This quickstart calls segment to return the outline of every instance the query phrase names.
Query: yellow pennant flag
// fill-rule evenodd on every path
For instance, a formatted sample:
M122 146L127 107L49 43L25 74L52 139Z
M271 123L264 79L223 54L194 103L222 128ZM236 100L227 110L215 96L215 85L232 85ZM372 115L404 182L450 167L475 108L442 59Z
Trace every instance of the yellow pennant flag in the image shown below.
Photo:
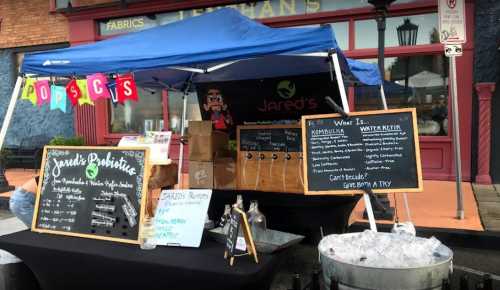
M27 100L31 102L35 107L37 102L37 97L35 92L35 88L34 83L35 85L36 80L32 78L27 78L25 82L24 88L23 88L21 96L21 99Z
M94 106L94 103L89 96L89 94L87 88L87 80L85 79L82 80L76 80L77 84L81 91L81 96L78 100L79 105L81 106L86 104Z

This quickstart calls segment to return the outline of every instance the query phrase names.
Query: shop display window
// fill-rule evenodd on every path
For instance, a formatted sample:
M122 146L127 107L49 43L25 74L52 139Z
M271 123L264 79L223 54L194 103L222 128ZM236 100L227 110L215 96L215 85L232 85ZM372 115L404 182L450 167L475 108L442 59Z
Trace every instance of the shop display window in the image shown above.
M438 24L438 13L431 13L429 14L424 14L407 16L391 17L387 18L386 22L385 41L385 47L395 47L399 46L397 27L404 23L405 19L409 19L411 23L418 25L418 33L415 45L439 43ZM371 48L377 48L378 42L378 37L377 24L375 19L370 19L368 20L360 20L355 22L355 45L356 49Z
M183 93L178 91L168 91L168 114L169 118L168 123L168 130L172 131L175 134L181 134L181 121L182 115L183 97ZM202 120L198 98L197 94L194 92L188 94L187 99L186 115L186 119L196 121ZM190 126L188 121L186 127Z
M128 100L122 105L114 105L109 101L110 114L109 115L109 133L128 134L142 134L146 131L162 131L164 126L163 115L162 96L161 89L142 88L138 86L139 100L137 102Z
M444 136L448 135L448 60L443 54L432 54L428 55L421 55L385 58L385 76L384 89L386 96L387 103L389 108L400 108L415 107L417 112L419 131L419 135L440 136ZM357 111L374 110L383 108L378 87L363 86L355 87L355 107ZM377 59L364 59L362 61L376 63Z

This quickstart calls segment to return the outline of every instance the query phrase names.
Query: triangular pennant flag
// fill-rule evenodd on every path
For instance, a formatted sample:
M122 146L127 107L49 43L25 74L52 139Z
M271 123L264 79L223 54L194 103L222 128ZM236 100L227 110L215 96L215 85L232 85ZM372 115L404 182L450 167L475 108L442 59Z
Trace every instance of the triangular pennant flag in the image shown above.
M70 100L72 105L75 106L78 104L78 99L81 97L82 93L79 87L78 86L76 79L73 79L67 84L66 89L67 96Z
M118 99L118 102L122 104L128 99L136 101L138 100L138 94L136 84L132 74L123 74L125 75L121 75L117 76L116 81L116 91Z
M82 94L80 98L78 100L79 105L81 106L86 104L94 106L94 102L90 99L87 84L87 80L77 80L78 87L80 88Z
M107 86L108 89L110 93L111 99L112 104L115 106L119 105L118 104L118 100L116 90L116 82L114 79L110 79L106 86Z
M21 95L21 99L27 100L29 101L35 106L37 102L37 96L36 98L35 88L34 83L35 85L35 79L31 78L27 78Z
M107 82L107 79L105 75L101 73L97 73L92 75L87 76L87 85L88 91L90 98L94 101L100 98L110 98L110 95L108 90L106 86Z
M44 103L50 103L50 88L49 81L47 80L40 80L35 83L35 90L37 97L37 104L40 108Z
M51 88L51 93L50 110L54 110L58 109L65 113L66 111L66 107L67 101L66 103L67 96L65 87L52 85Z

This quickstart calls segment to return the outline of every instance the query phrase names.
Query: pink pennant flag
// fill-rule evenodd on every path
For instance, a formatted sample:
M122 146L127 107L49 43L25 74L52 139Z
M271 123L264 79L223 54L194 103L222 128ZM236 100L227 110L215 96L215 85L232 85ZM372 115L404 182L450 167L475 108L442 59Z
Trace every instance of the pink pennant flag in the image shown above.
M107 79L105 75L101 73L97 73L92 75L87 76L87 85L88 91L90 98L94 101L100 98L110 98L109 90L108 90L106 85L107 83Z
M40 108L44 103L50 103L51 90L50 88L49 81L47 80L40 80L42 81L37 81L35 84L35 90L37 98L37 104Z

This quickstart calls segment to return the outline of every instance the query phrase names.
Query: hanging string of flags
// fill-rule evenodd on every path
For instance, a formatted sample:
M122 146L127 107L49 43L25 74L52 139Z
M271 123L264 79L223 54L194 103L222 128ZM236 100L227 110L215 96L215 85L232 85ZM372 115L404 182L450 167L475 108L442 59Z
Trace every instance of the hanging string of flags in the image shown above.
M51 110L59 110L63 112L67 112L67 102L68 98L73 107L87 105L94 106L96 100L101 99L110 99L114 105L123 104L128 100L137 102L139 98L137 87L132 73L118 75L114 78L108 78L105 74L99 73L89 75L84 79L80 79L72 78L65 86L55 85L52 81L52 85L48 80L37 80L36 78L26 77L21 95L21 99L31 102L35 106L41 107L45 104L49 104Z

